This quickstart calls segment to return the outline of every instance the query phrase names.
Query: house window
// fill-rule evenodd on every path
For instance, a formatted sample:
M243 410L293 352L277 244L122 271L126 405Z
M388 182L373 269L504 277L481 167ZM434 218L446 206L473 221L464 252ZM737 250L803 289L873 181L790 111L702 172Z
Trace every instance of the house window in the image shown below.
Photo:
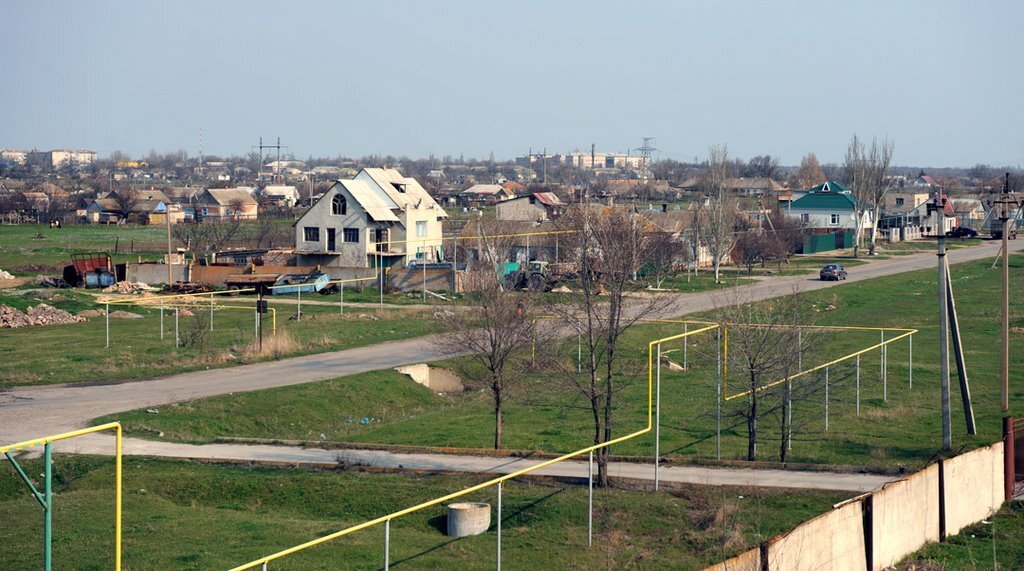
M401 183L394 183L393 181L392 185L397 191L401 193L405 193L406 191L406 185Z
M801 216L801 223L806 224L808 224L810 221L809 213L802 213Z
M830 225L831 225L835 226L839 224L839 220L840 218L839 214L831 214L830 217Z
M416 237L427 237L427 221L416 221Z
M304 240L307 242L320 242L320 231L319 227L304 227Z
M204 206L201 210L201 215L205 217L206 216L208 215L208 209L205 207Z
M346 243L358 243L360 231L356 228L343 228L343 241Z
M332 215L347 215L347 201L345 197L340 194L335 194L332 200Z
M895 205L898 206L903 206L904 204L904 198L900 197L897 197L895 200Z

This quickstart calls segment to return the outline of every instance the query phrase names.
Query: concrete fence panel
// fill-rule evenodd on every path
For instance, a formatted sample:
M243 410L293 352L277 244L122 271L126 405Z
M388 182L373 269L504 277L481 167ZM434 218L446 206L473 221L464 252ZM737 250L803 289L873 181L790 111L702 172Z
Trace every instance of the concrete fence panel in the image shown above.
M947 536L955 535L964 527L989 517L999 509L1004 498L1003 463L1003 444L1000 442L985 448L978 449L944 461L944 496L946 531Z
M730 559L707 568L703 571L761 571L761 567L760 548L756 548L736 556Z
M863 521L863 507L861 501L852 502L802 524L788 533L773 540L768 547L768 568L772 570L803 571L828 569L835 571L863 571L867 567Z
M903 480L891 483L872 495L872 509L871 542L873 549L873 570L880 570L896 563L906 555L915 551L927 543L939 541L939 471L937 463Z
M455 281L454 271L447 269L427 269L424 273L423 269L407 268L393 268L388 273L388 280L391 285L402 292L413 291L422 291L424 284L424 276L426 283L426 289L433 291L443 290L450 291L455 288Z

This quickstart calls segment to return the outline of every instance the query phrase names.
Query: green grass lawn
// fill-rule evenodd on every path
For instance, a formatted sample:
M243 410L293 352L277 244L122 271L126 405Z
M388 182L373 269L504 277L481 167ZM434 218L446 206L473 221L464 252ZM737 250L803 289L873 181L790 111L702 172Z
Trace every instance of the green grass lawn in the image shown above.
M224 466L131 457L124 464L123 564L125 569L225 569L485 480L482 476L401 475ZM504 485L502 529L503 563L512 569L611 568L653 568L698 569L744 550L828 509L846 496L840 493L789 492L692 486L676 492L656 494L597 488L594 499L594 547L587 548L587 487L551 483L536 484L513 482ZM54 461L54 560L56 569L109 569L113 551L113 463L111 459L57 454ZM391 522L390 564L403 569L493 568L495 550L494 511L491 532L459 540L445 536L444 507L436 507ZM41 567L42 512L9 465L0 472L0 531L8 545L2 560L5 570ZM383 561L383 528L376 526L271 564L270 569L380 568ZM495 489L487 489L466 498L496 504ZM23 463L33 477L42 470L38 460Z
M138 260L140 254L143 258L155 259L166 253L166 228L158 226L118 225L75 225L58 228L50 228L45 225L14 225L0 227L0 268L18 275L34 275L40 273L57 273L70 262L70 255L74 253L99 251L110 253L116 263Z
M861 416L855 416L854 362L830 368L830 427L825 433L823 399L797 403L793 419L799 427L789 461L915 469L927 464L941 446L937 351L935 272L921 271L840 286L805 295L804 302L820 324L898 327L921 327L914 339L914 387L908 388L908 342L892 344L888 358L888 401L883 401L878 351L862 356ZM202 442L225 436L306 439L324 432L332 440L373 443L487 448L492 441L493 413L488 393L470 377L471 390L457 397L419 397L398 403L390 413L361 413L333 395L341 384L363 390L376 383L400 387L404 381L386 372L275 390L273 398L295 403L326 401L330 410L308 416L300 407L275 414L264 407L269 391L216 397L162 409L158 416L139 411L108 416L126 423L129 433L165 432L165 437ZM952 425L955 449L986 445L1000 438L998 371L998 271L989 270L990 261L984 260L952 267L979 435L966 436L954 366L952 385ZM588 444L591 424L585 403L567 384L567 375L535 370L512 391L506 406L505 447L565 453ZM664 454L686 458L713 458L715 449L715 387L714 344L708 335L688 342L689 372L662 371L661 448ZM637 429L646 423L646 342L681 331L681 326L649 323L628 333L621 363L615 422L617 435ZM805 356L804 365L817 363L878 343L877 332L844 332L827 335L817 349ZM732 413L739 401L723 403L723 459L741 459L746 452L746 432ZM777 460L777 421L766 419L761 426L760 459ZM615 454L649 455L653 448L653 435L616 445ZM1024 301L1011 300L1013 343L1019 343L1024 325ZM1011 385L1011 412L1024 416L1024 387ZM1011 266L1013 284L1024 280L1024 257L1014 255ZM352 427L340 423L359 415L381 419L366 426ZM681 362L682 342L663 347L671 359ZM567 361L575 355L575 340L569 340L558 349ZM1018 372L1024 364L1024 355L1011 354L1011 367ZM350 397L355 403L373 400ZM726 384L738 382L730 374Z
M254 299L239 297L218 298L217 304L227 306L214 311L213 331L209 331L210 321L209 307L202 302L191 309L193 316L178 315L179 338L196 340L186 346L175 348L175 323L173 310L164 311L164 339L160 338L160 308L124 305L111 305L111 311L122 310L143 315L143 319L110 319L110 348L106 348L106 325L103 316L90 317L87 322L0 330L0 387L9 386L150 378L198 369L223 367L273 358L336 350L431 334L442 330L443 326L427 309L407 308L395 309L347 308L343 316L336 305L303 305L303 320L293 320L297 306L272 299L269 306L277 311L277 327L282 343L272 344L273 318L269 312L264 318L264 336L265 354L259 354L252 345L255 338ZM22 289L0 292L0 303L22 309L43 302L74 313L87 309L102 309L91 295L77 290Z
M1016 569L1024 569L1024 544L1021 540L1024 535L1024 502L1012 501L1004 504L1001 510L993 517L965 528L956 536L949 537L945 543L930 544L899 563L897 568L901 570Z

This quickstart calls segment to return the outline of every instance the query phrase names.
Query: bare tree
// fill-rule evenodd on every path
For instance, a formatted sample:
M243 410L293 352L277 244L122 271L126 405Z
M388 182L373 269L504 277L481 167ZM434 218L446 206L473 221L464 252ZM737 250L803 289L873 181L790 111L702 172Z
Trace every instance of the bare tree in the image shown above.
M769 178L773 178L777 171L779 164L779 158L769 155L762 155L751 158L748 162L745 168L745 172L747 176Z
M858 257L862 235L864 230L864 218L871 212L869 243L869 255L875 255L878 222L881 203L888 189L887 175L893 151L893 143L885 139L880 143L873 137L870 147L866 148L863 142L854 134L848 147L844 168L855 199L856 235L854 246L854 257Z
M796 174L794 182L797 189L807 189L823 183L827 180L814 153L809 153L802 158L799 170Z
M676 236L669 232L660 231L651 233L649 239L651 243L650 256L642 268L646 276L653 279L653 284L656 289L661 289L664 280L676 274L679 267L685 263L687 246Z
M800 332L799 326L808 325L806 308L802 307L800 295L794 294L766 302L750 303L742 300L734 293L728 304L719 313L719 320L728 326L729 351L726 364L727 370L742 376L743 406L732 414L747 425L747 460L756 461L759 436L759 421L773 415L779 419L782 442L780 448L780 460L785 463L790 431L788 409L798 396L793 390L794 382L786 379L798 372L799 355L817 341L814 335ZM811 379L800 378L799 397L806 398L815 388Z
M628 209L577 205L568 209L559 222L564 229L573 230L566 241L578 261L579 291L570 303L550 304L547 309L580 334L582 357L579 367L556 357L550 359L554 366L559 367L572 386L587 400L593 421L593 444L602 444L613 439L614 403L618 380L622 375L618 352L620 338L633 325L667 306L669 297L648 295L641 298L627 298L629 292L643 287L632 279L641 265L650 258L653 242L638 214ZM596 451L599 485L607 485L609 449L605 447Z
M734 227L736 215L737 200L730 193L728 188L729 166L728 152L725 146L713 146L709 149L708 164L702 180L703 198L699 199L697 216L701 219L702 232L700 238L710 254L714 272L716 284L721 282L720 271L722 262L729 257L735 243Z
M141 199L139 191L132 189L124 189L113 193L112 197L117 207L117 211L121 218L126 220L138 205Z
M738 234L732 255L733 259L737 266L742 265L747 269L748 275L752 274L753 267L766 259L766 252L769 247L767 237L756 229L748 229Z
M537 331L534 322L527 316L528 298L524 293L503 291L497 268L493 262L481 260L466 274L466 291L476 302L468 309L457 308L444 314L443 319L452 331L439 339L439 345L450 353L470 351L470 362L477 367L482 367L486 374L485 383L491 394L494 406L494 449L502 449L503 421L503 406L508 396L509 389L521 378L528 365L523 354L536 339ZM464 365L459 372L469 379L480 372Z
M232 218L214 222L210 221L202 223L182 224L177 224L172 227L172 233L175 239L182 243L186 248L195 252L204 254L220 250L236 235L241 227L240 219Z
M265 247L272 248L276 245L282 245L287 243L292 239L292 235L288 227L280 223L280 221L268 217L262 216L249 227L248 240L252 247L258 249Z
M789 258L801 248L806 230L798 219L789 217L776 210L769 215L768 220L770 228L770 233L765 235L767 240L765 246L765 259L777 262L781 271L783 263L788 263Z

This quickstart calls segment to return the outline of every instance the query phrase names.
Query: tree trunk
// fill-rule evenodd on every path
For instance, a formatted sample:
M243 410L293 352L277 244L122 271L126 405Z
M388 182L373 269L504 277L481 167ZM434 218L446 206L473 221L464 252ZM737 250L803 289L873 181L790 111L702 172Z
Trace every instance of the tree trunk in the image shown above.
M781 433L779 454L780 462L785 464L787 460L787 456L789 445L789 437L790 425L788 417L789 407L792 406L791 401L791 384L787 381L784 386L783 404L781 414L782 421L781 424Z
M751 383L750 406L749 413L747 417L748 431L748 445L747 460L752 461L756 460L757 422L758 412L758 399L756 390L756 375L751 371Z
M495 386L494 394L495 412L495 422L494 447L497 451L502 448L502 398L500 386Z

